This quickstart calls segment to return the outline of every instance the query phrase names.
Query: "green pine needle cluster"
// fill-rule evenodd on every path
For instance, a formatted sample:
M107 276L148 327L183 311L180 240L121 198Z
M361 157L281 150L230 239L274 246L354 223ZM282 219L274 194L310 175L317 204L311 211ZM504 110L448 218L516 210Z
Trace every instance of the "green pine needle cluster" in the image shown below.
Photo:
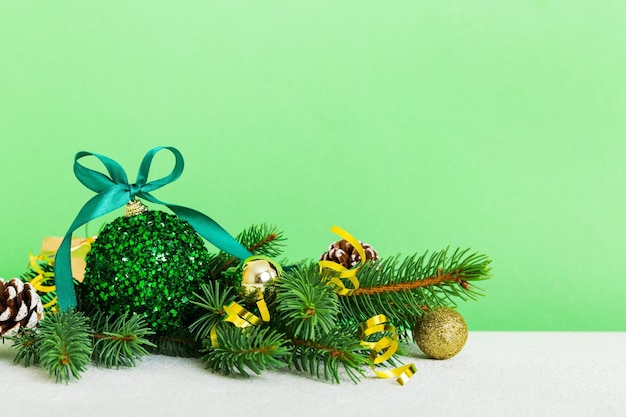
M56 382L63 382L68 383L72 376L77 379L91 361L92 347L88 318L79 312L67 312L69 313L51 314L47 315L45 319L40 322L36 338L39 362L43 368L49 371L50 376L54 375Z
M151 340L155 346L148 349L151 353L169 356L191 358L200 356L201 344L196 340L194 335L186 328L182 328L154 335Z
M39 358L37 340L37 333L35 329L20 329L17 335L8 337L13 343L12 347L16 350L16 355L13 363L18 364L23 361L26 368L32 365L37 365L39 362Z
M340 370L343 369L347 375L356 384L364 374L363 367L371 364L368 352L364 352L359 340L355 338L354 333L349 333L342 331L332 331L315 341L304 339L291 339L293 347L289 362L291 368L300 372L308 373L317 378L335 383L339 383L341 379Z
M331 286L322 281L321 276L318 272L319 268L315 263L298 266L285 273L276 284L276 302L277 320L292 337L310 340L315 340L320 336L328 334L335 328L339 309L338 297Z
M264 370L277 369L285 366L284 358L289 354L289 348L285 346L287 342L283 335L270 328L250 327L243 330L230 325L217 327L218 346L207 346L206 353L201 359L208 369L228 375L238 374L246 377L250 376L246 370L250 370L257 374Z
M91 318L92 336L94 340L92 359L96 365L108 368L131 367L136 366L136 359L149 354L145 347L156 347L156 345L149 341L149 337L154 334L141 316L125 314L117 317L99 312Z
M28 329L21 329L17 335L11 337L16 354L14 361L16 364L23 362L26 367L37 364L49 372L50 376L54 375L56 382L69 382L72 377L78 379L90 363L109 368L132 367L136 365L136 359L149 354L146 348L156 346L147 339L153 333L143 318L137 315L129 315L115 316L111 314L97 313L90 318L82 312L71 310L63 313L48 313L40 322L36 330Z
M262 255L275 258L281 255L283 251L285 239L283 232L279 230L277 226L263 223L265 224L253 225L247 228L235 237L239 242L251 252L255 255Z
M221 286L219 281L210 282L205 285L201 286L201 294L194 293L195 299L191 301L201 308L203 313L197 320L190 325L189 330L194 333L196 339L201 341L208 338L211 330L214 326L223 321L225 314L223 307L231 303L235 298L233 288Z
M283 234L275 225L263 224L250 226L236 236L236 239L254 255L260 255L277 258L283 253L285 238ZM238 265L241 260L225 252L221 251L211 257L210 263L211 275L211 279L225 279L223 273L230 268ZM235 282L228 282L233 284Z
M414 325L417 317L434 308L446 306L456 306L459 300L477 299L482 294L474 282L489 279L490 261L487 256L459 249L451 252L448 248L431 254L414 255L402 259L398 256L365 263L358 274L360 286L353 296L340 297L342 319L362 322L377 314L384 314L402 331L411 329Z

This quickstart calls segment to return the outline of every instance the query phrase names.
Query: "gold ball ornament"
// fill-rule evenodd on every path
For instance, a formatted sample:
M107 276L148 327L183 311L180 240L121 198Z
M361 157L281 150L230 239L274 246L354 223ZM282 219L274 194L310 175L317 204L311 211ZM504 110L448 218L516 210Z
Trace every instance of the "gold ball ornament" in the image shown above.
M281 267L267 258L253 257L247 259L244 263L242 273L241 285L245 295L250 295L260 291L262 292L277 279L279 278Z
M435 359L448 359L454 356L461 351L465 344L468 336L468 331L466 323L462 316L454 310L447 307L432 310L419 317L414 328L413 336L419 348L427 355Z

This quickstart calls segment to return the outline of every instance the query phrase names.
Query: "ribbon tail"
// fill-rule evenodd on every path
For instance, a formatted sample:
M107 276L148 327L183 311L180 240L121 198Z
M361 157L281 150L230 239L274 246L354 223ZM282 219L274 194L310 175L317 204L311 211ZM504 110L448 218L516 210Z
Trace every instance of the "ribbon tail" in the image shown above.
M147 193L143 193L140 196L154 203L165 205L180 218L188 222L197 232L201 236L219 249L242 260L254 255L216 222L212 219L204 214L195 210L182 206L168 204L160 201Z
M109 189L95 196L86 203L81 210L70 227L61 244L57 252L54 265L55 275L55 284L57 288L57 295L61 310L65 311L76 306L77 302L72 275L71 262L71 241L73 231L90 221L121 207L127 203L128 198L128 191L119 186L114 186Z
M171 210L181 218L189 222L200 235L219 249L236 257L242 260L254 255L216 222L209 217L197 211L186 207L174 205L167 205Z

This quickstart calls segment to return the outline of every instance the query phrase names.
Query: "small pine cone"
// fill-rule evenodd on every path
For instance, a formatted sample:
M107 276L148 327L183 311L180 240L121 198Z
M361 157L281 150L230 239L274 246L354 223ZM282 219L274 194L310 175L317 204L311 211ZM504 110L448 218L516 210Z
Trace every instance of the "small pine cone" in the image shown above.
M353 246L348 241L344 239L331 244L328 251L321 255L320 260L326 260L335 262L349 269L354 267L361 261L361 257ZM365 251L366 257L366 261L374 260L374 261L378 259L378 254L369 244L359 241Z
M0 277L0 337L10 335L18 331L20 327L29 328L34 328L43 316L43 308L41 300L34 288L30 283L23 283L19 278L14 278L6 282Z

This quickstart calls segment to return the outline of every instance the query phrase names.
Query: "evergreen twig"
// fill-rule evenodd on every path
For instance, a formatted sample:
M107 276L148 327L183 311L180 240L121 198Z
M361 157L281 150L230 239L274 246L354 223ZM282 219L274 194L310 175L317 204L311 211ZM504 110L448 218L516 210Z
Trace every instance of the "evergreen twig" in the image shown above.
M39 357L36 333L36 329L30 329L22 328L14 335L6 338L12 341L12 347L15 349L16 355L13 362L18 365L23 359L25 368L39 363Z
M306 340L295 338L291 340L294 346L289 361L289 366L297 371L308 373L317 378L336 383L340 382L340 369L344 369L346 373L353 382L357 383L364 374L362 366L372 364L368 354L364 352L359 340L346 332L335 331L324 336L317 341Z
M247 228L235 237L236 239L254 255L262 255L274 258L282 255L285 238L283 234L276 226L263 223L259 225L253 225ZM223 272L240 260L227 253L221 251L212 257L210 264L210 275L212 279L220 278Z
M195 335L195 339L200 341L207 338L213 326L222 321L225 315L223 307L229 304L234 300L234 296L232 288L228 287L221 287L219 281L210 282L200 287L201 294L193 293L196 300L192 300L193 303L203 309L203 314L194 322L189 326L189 330Z
M474 288L473 282L488 279L490 261L487 256L475 253L468 255L469 249L462 250L456 249L451 255L448 248L438 252L410 256L402 260L398 257L394 257L367 263L362 267L358 274L360 285L353 296L343 296L339 298L343 318L364 321L377 314L385 314L401 332L414 326L414 319L432 308L443 306L456 305L456 299L466 300L469 298L473 299L482 294Z
M147 339L153 332L143 318L137 314L117 316L113 314L97 313L91 317L91 325L94 331L92 335L94 339L92 359L96 365L108 368L130 367L136 366L135 360L149 354L145 347L157 347Z
M217 334L218 346L211 346L210 339L206 341L205 355L201 358L207 369L229 375L234 375L238 374L245 377L249 376L248 369L259 375L264 370L281 368L286 366L285 358L289 353L289 349L286 345L287 341L283 335L267 327L251 327L244 330L229 324L217 327Z
M91 333L88 323L88 319L81 312L70 311L59 313L49 313L39 324L36 340L38 346L39 360L42 367L49 371L50 376L54 375L57 382L63 382L68 383L72 376L78 380L81 374L91 360L92 347L91 342Z
M181 328L176 330L158 334L152 337L151 340L156 346L154 348L150 349L151 353L179 357L199 357L202 346L188 330L184 328Z
M291 337L311 340L315 340L322 335L327 334L335 328L339 307L338 297L332 287L323 282L316 262L306 265L301 265L283 273L281 277L276 283L276 310L278 314L277 321L283 325L285 330Z

